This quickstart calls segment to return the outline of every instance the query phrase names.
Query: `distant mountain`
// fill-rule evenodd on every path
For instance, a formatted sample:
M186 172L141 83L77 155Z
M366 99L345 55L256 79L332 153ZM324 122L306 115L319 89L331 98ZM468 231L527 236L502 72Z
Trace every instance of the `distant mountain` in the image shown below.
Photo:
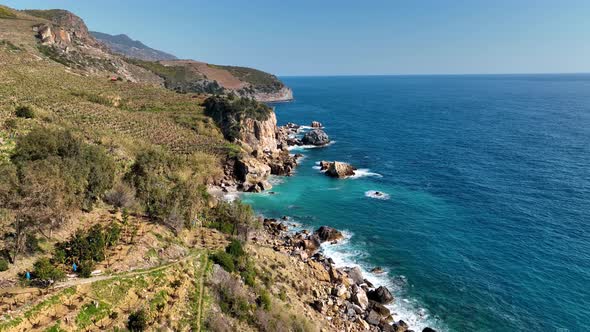
M125 34L113 35L99 32L91 31L90 34L103 43L114 52L123 55L127 57L146 61L167 60L173 60L177 59L175 56L165 52L148 47L140 41L132 39Z

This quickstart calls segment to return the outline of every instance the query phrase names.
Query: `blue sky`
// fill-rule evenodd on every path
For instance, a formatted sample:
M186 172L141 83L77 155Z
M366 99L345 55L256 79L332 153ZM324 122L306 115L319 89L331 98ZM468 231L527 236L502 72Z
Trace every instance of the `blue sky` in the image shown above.
M523 1L393 0L386 1L308 0L289 1L269 0L231 1L226 0L206 1L105 0L97 1L55 0L14 0L1 3L16 8L65 8L84 18L90 29L113 34L124 33L151 46L183 57L215 63L250 66L281 75L428 74L506 73L545 73L590 72L590 1Z

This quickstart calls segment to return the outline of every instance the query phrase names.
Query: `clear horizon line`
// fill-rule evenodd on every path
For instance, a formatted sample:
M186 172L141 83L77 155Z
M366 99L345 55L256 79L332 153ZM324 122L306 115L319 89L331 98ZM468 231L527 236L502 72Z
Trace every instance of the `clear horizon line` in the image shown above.
M590 72L523 72L519 73L445 73L423 74L286 74L288 75L277 74L278 77L357 77L380 76L501 76L534 75L586 75L590 74Z

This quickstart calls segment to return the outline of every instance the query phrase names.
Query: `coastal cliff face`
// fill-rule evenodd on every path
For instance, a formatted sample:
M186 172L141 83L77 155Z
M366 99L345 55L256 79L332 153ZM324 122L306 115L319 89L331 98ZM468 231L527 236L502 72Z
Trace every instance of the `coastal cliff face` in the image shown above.
M240 131L239 136L243 146L247 147L252 151L256 151L264 153L274 153L278 150L277 135L277 121L275 111L271 111L266 120L258 120L250 118L247 118L242 121L240 125Z
M293 100L293 93L291 89L285 86L279 90L275 92L258 92L254 94L253 98L259 101L264 102L271 102L288 101Z
M230 166L225 168L226 177L224 185L232 185L230 180L236 180L238 187L244 191L258 191L267 190L272 187L267 181L270 174L281 175L290 175L296 164L296 156L291 156L287 148L286 135L282 128L277 127L277 119L273 109L266 105L250 99L242 98L225 98L213 96L207 99L204 103L206 114L212 117L220 128L226 139L238 145L242 151L236 156L226 162Z

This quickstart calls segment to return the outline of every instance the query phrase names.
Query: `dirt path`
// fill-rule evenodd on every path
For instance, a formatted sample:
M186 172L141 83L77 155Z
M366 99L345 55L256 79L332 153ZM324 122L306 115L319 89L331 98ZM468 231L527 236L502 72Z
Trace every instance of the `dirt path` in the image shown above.
M199 295L197 311L197 317L198 327L197 332L201 332L201 320L203 308L203 304L204 284L204 276L207 265L207 260L206 257L203 263L204 265L201 269L201 275L199 276L200 280L199 285Z
M132 271L109 275L101 275L88 278L74 278L68 281L60 282L48 289L53 290L92 283L105 280L121 277L127 278L158 271L165 269L197 256L202 253L197 253L195 254L191 254L179 260L160 265L149 269ZM43 289L35 287L26 288L18 287L6 289L0 290L0 295L9 294L13 294L15 295L42 291Z

